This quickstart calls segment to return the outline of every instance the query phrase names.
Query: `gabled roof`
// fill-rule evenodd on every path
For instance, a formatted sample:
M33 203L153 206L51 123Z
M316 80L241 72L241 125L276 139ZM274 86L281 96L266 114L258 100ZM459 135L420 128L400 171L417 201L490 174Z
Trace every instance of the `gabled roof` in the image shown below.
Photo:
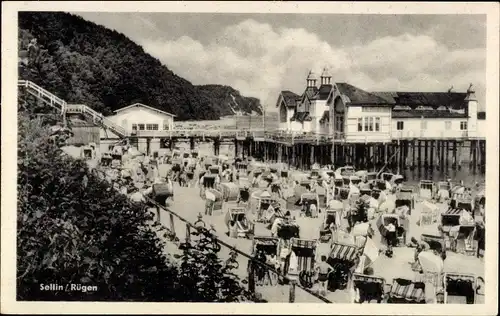
M442 106L448 107L454 109L465 109L467 106L466 101L467 93L451 92L373 92L371 93L383 98L393 104L412 107L412 108L420 106L429 106L435 108Z
M336 87L337 86L340 93L348 97L350 100L349 104L354 105L388 105L388 101L378 96L351 85L347 83L336 83Z
M321 85L317 93L316 98L316 99L321 100L327 100L333 87L331 84L324 84L322 85Z
M307 87L303 95L303 96L305 95L309 100L313 100L318 91L318 89L315 85L314 87Z
M134 104L124 107L114 111L116 113L129 109L133 107L143 107L163 114L166 115L173 117L176 117L176 115L154 108L150 106L145 105L141 103L134 103Z
M396 104L397 92L370 92L373 94L384 99L390 104Z
M281 91L281 94L285 103L287 107L292 108L296 107L297 103L297 100L300 100L301 97L293 92L286 90L285 91Z

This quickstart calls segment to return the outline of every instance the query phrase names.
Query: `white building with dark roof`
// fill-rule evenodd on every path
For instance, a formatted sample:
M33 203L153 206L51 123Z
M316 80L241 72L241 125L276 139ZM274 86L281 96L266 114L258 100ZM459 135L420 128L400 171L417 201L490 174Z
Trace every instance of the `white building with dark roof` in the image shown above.
M301 96L289 91L282 91L278 100L280 126L281 130L297 133L310 133L333 136L337 140L348 142L388 142L395 139L407 139L422 138L433 139L482 137L477 122L477 100L472 86L465 92L369 92L344 82L333 82L329 71L325 67L320 77L320 82L318 86L316 75L310 70L306 80L306 87Z
M139 140L137 136L159 138L168 136L168 133L174 129L174 121L175 115L155 108L141 103L134 103L134 104L115 110L115 114L107 117L112 122L122 127L131 138L131 144L143 152L149 152L160 148L159 141L152 142L149 146L145 138ZM103 145L102 152L107 152L108 146L117 142L121 138L107 130L101 129L100 135L101 141Z

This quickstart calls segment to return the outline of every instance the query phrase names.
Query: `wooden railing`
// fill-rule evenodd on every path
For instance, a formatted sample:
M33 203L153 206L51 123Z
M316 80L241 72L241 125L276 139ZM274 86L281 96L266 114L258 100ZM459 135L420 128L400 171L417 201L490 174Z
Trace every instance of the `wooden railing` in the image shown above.
M66 102L62 99L58 97L46 90L41 87L30 81L24 80L18 80L18 87L25 87L26 91L37 98L55 108L62 113L64 113L66 109Z
M120 137L124 137L128 136L126 130L105 117L100 113L83 104L74 104L69 106L64 100L56 96L33 82L26 80L18 80L18 87L22 87L26 89L27 92L53 107L60 111L62 115L66 115L66 113L82 113L91 116L94 122L98 123L114 132Z

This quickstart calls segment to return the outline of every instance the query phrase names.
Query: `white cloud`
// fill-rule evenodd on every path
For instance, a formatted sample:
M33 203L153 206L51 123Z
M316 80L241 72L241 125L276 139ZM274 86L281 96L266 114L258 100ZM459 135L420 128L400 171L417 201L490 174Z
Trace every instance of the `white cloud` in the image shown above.
M397 36L379 38L364 45L348 46L338 43L335 47L304 29L275 28L271 25L250 20L246 20L236 25L229 26L216 35L212 41L205 45L186 36L170 41L163 41L148 39L139 41L146 51L158 58L174 72L196 84L222 84L229 85L239 90L243 95L259 97L265 106L272 108L275 104L279 91L286 89L300 94L303 90L307 73L311 68L319 75L323 66L328 65L335 81L347 82L366 90L446 91L453 84L456 91L465 91L470 81L474 83L480 99L484 100L485 74L485 49L463 49L451 50L439 43L432 37L426 35L404 34Z

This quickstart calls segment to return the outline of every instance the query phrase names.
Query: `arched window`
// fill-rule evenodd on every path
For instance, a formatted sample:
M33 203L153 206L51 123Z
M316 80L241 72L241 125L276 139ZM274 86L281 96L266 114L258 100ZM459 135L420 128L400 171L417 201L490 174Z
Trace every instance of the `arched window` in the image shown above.
M282 123L286 123L287 121L287 110L286 106L283 101L280 106L280 114L279 112L280 122Z

